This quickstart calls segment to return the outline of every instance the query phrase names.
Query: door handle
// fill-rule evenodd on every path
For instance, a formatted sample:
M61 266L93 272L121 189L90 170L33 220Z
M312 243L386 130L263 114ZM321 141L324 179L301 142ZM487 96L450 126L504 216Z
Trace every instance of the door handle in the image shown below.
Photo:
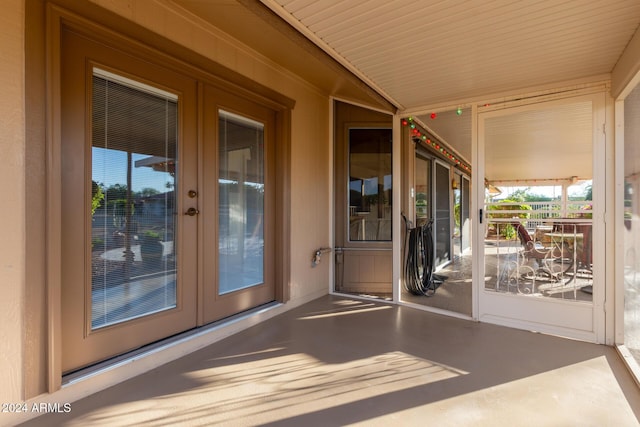
M195 215L199 214L199 210L193 207L190 207L185 213L185 215L191 216L195 216Z

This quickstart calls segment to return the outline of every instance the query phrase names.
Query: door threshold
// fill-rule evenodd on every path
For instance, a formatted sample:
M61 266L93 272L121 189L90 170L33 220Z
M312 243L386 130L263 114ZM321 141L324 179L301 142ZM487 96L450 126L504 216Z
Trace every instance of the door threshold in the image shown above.
M127 375L121 381L143 373L205 347L280 313L280 310L273 310L284 305L274 301L203 326L195 328L150 344L84 368L62 375L62 389L108 372L136 370L133 375Z
M404 306L420 310L431 313L459 319L471 321L476 321L473 317L466 314L453 311L416 303L402 300L398 301L398 305Z

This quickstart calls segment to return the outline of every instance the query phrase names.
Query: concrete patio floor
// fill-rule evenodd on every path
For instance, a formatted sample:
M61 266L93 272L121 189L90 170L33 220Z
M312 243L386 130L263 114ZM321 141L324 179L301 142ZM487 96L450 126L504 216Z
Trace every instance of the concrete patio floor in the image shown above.
M411 308L327 295L147 373L73 403L71 412L66 414L48 414L22 424L26 426L203 426L207 425L320 426L355 425L392 426L637 426L640 413L640 391L613 348L436 315Z

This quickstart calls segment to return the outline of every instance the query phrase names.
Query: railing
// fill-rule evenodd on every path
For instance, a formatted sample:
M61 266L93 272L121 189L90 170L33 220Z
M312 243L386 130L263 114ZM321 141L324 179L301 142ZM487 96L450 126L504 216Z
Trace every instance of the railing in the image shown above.
M558 202L533 202L525 203L505 202L485 204L487 213L485 243L485 289L515 294L526 294L584 301L591 301L590 291L592 283L592 209L589 201L569 201L563 206Z
M550 202L489 202L485 204L485 211L488 218L518 218L526 220L525 227L530 231L534 231L536 227L552 223L555 218L591 218L592 210L591 201L567 201L564 203L560 201L552 201Z

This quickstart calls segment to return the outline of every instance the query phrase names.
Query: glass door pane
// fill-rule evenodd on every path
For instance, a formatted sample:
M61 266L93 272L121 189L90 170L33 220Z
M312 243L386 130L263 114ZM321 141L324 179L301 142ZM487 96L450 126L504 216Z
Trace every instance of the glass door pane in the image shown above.
M461 175L455 174L452 182L453 190L453 201L454 215L452 240L453 246L453 259L456 259L460 257L462 252L461 218L462 199L461 186Z
M448 262L451 258L451 230L450 183L450 171L449 167L438 162L435 162L435 219L434 224L435 246L435 267Z
M416 154L415 163L415 226L425 226L431 218L431 178L431 160L428 160Z
M348 196L349 214L349 241L391 241L391 209L392 161L391 156L392 142L391 129L349 129L349 192Z
M474 279L478 287L480 320L597 342L604 338L603 310L595 310L604 302L603 275L604 246L593 242L605 242L603 222L593 218L604 218L603 176L604 170L603 93L576 97L482 111L478 118L478 165L480 187L475 190L479 205L479 226L475 248L484 261Z
M624 136L625 140L624 149L624 226L623 230L624 242L624 344L633 356L636 362L640 365L640 86L636 86L624 100Z
M592 213L591 178L593 173L592 145L581 143L592 138L592 107L590 102L582 102L519 112L487 119L485 123L485 165L487 184L485 207L487 214L487 233L485 237L485 271L487 278L484 289L522 296L535 296L586 302L592 300L591 288L593 273L591 262L592 242ZM556 149L556 141L564 140L566 148ZM532 133L534 127L541 128Z
M429 132L417 124L406 128L413 146L414 162L413 168L414 172L413 180L407 180L415 186L415 230L408 230L405 245L405 280L401 298L405 301L466 316L472 317L472 259L469 247L471 228L469 222L469 179L462 174L462 163L445 154L445 150L454 149L463 151L471 145L471 115L453 110L439 113L438 120L431 120ZM433 126L440 137L446 136L447 140L415 136L415 131L429 135ZM416 239L409 240L413 231L418 237L421 230L432 245L425 243L416 244ZM424 277L431 277L426 297L424 291Z
M218 216L219 236L219 294L221 295L262 284L264 280L264 192L265 188L264 171L264 124L232 113L220 110L218 115L219 119L219 176L218 180L219 202Z
M176 255L173 242L176 237L175 210L177 123L177 96L139 84L134 85L96 68L93 79L92 114L92 134L91 263L92 267L91 308L91 328L96 329L176 307Z
M460 220L461 248L462 254L471 249L471 232L470 209L470 180L462 175L461 184L461 191Z

